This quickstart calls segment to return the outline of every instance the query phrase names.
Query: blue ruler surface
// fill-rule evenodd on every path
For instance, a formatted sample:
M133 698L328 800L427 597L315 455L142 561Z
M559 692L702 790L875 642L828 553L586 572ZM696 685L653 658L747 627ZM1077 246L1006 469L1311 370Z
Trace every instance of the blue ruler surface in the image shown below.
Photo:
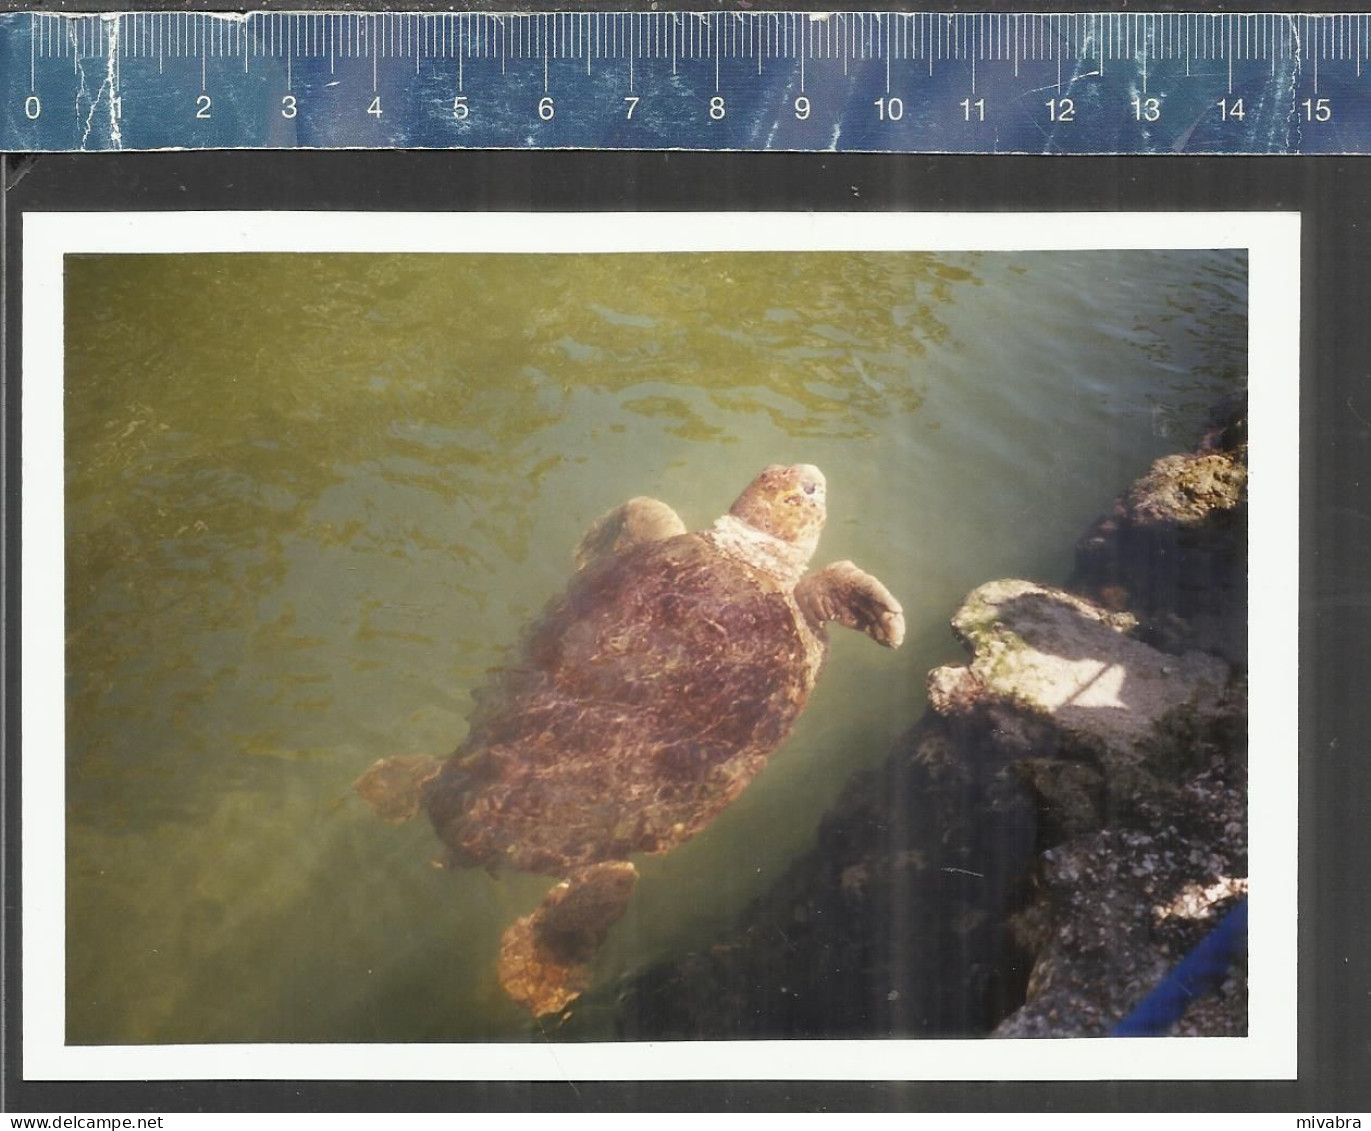
M202 149L468 148L1131 154L1371 153L1371 17L1366 14L731 12L251 13L134 12L117 15L0 14L0 152Z

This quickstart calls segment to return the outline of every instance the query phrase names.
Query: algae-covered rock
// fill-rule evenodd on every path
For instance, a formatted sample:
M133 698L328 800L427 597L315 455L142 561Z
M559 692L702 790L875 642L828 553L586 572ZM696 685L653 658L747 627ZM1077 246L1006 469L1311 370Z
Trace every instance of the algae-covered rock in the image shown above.
M993 581L974 590L952 619L953 629L974 653L969 669L989 694L1051 717L1071 738L1117 759L1137 756L1139 745L1162 717L1182 706L1203 707L1216 701L1227 679L1227 667L1220 659L1200 653L1166 655L1127 634L1133 621L1061 590L1023 580Z
M1197 451L1163 456L1117 500L1110 513L1098 520L1076 546L1076 567L1069 587L1111 607L1130 609L1140 620L1142 637L1172 652L1198 648L1214 652L1235 663L1245 663L1247 642L1247 522L1246 403L1240 396L1222 404L1211 417L1211 426Z

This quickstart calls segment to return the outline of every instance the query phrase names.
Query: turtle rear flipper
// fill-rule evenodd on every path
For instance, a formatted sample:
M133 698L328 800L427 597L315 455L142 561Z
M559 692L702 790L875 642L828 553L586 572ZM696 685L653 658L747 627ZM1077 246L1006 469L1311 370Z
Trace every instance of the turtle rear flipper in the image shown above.
M580 571L599 559L644 543L662 540L686 533L685 524L670 506L651 497L640 496L631 499L594 521L576 546L573 556L575 568Z
M379 760L354 782L353 789L379 817L390 823L403 823L415 817L421 809L423 786L438 774L443 764L441 760L423 755L401 755Z
M527 1007L536 1017L560 1012L590 986L592 960L611 926L623 916L639 875L628 861L611 861L579 869L553 888L532 914L521 918L504 933L499 964L499 981L509 996Z

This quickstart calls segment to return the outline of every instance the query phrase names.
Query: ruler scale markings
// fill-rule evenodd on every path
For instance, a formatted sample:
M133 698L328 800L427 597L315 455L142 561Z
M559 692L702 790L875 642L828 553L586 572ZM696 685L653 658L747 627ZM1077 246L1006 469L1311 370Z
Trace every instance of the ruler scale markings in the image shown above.
M0 17L0 44L9 60L22 59L19 37L28 35L29 68L0 77L0 93L51 101L73 82L80 117L128 85L137 106L139 83L183 84L197 62L203 113L175 111L175 85L169 86L173 108L156 131L157 147L192 148L207 144L266 145L259 116L269 111L258 96L237 98L239 83L269 92L273 77L253 70L253 57L284 63L284 91L294 93L296 68L325 56L342 94L366 81L354 66L337 69L337 58L370 60L373 95L386 68L389 90L424 81L424 62L458 54L457 87L463 90L465 57L493 59L498 38L501 64L487 106L537 81L526 62L542 57L544 94L550 94L552 62L585 60L588 77L595 58L625 59L629 90L670 107L708 89L705 68L680 69L680 56L713 63L714 95L729 99L727 120L703 135L694 113L649 118L654 135L662 121L674 122L670 148L747 147L759 134L743 119L766 109L747 89L756 81L762 94L798 88L808 99L814 64L845 79L815 117L856 114L866 91L895 95L897 64L916 61L921 50L938 85L922 89L923 114L904 113L900 128L841 130L841 148L874 145L877 151L979 152L986 139L932 111L939 91L967 88L977 97L1033 88L1031 67L1055 61L1057 95L1066 96L1085 79L1091 98L1077 106L1079 152L1093 152L1094 135L1112 138L1113 152L1150 152L1173 139L1094 123L1098 110L1135 81L1204 120L1204 91L1223 85L1230 106L1247 100L1247 125L1187 130L1181 144L1195 152L1272 152L1293 145L1307 152L1371 152L1371 114L1360 103L1363 60L1371 56L1371 19L1364 13L1176 12L757 12L302 13L256 12L237 19L213 13L163 11L65 17L33 12ZM1302 88L1327 104L1328 91L1342 130L1292 130L1284 142L1281 125L1295 117L1288 92ZM44 105L41 124L30 128L11 102L0 115L0 133L21 125L46 146L69 144ZM593 148L604 95L598 85L584 115L574 115L573 145ZM326 135L331 146L372 145L377 139L340 120ZM213 134L188 119L209 117L208 61L238 59L242 67L216 65ZM483 128L437 139L437 145L509 143ZM1006 152L1037 152L1022 123L1007 126ZM119 129L88 129L79 145L112 148ZM818 147L817 138L772 133L755 144ZM1260 98L1253 84L1270 78L1272 92L1283 66L1287 81L1276 98ZM671 76L638 70L639 59L671 61ZM108 76L92 94L88 61L103 60ZM158 65L123 75L125 59L153 61ZM55 74L48 62L71 57L72 75ZM729 94L722 91L722 61L732 62ZM1013 64L983 74L986 61ZM667 147L667 139L651 135L648 147ZM1313 116L1305 100L1298 118ZM413 114L413 98L398 113Z

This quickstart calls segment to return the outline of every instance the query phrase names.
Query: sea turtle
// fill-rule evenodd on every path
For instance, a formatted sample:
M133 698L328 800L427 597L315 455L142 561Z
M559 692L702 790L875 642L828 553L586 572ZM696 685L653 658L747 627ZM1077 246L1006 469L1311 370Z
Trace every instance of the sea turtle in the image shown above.
M513 868L560 878L532 915L519 919L503 936L499 975L506 992L537 1015L559 1012L589 985L591 959L611 925L620 918L638 877L630 855L668 851L701 830L760 772L804 707L826 655L828 622L856 628L889 648L899 647L905 631L901 606L881 583L846 560L806 575L826 514L824 476L814 465L769 466L755 478L725 515L704 531L689 533L673 509L654 499L635 497L593 523L575 550L576 576L526 631L517 660L479 693L467 738L448 760L396 756L374 764L354 787L387 820L405 820L425 809L454 864Z

